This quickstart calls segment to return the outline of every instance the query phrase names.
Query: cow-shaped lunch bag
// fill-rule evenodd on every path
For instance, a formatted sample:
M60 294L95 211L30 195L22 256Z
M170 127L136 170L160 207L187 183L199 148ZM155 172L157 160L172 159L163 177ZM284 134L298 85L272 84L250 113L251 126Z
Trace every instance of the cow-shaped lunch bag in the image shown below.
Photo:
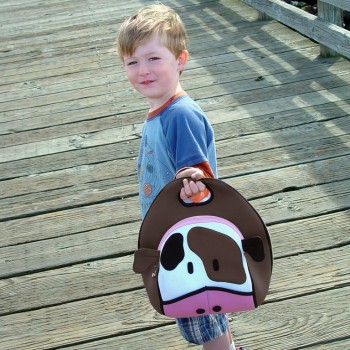
M141 274L151 304L159 313L173 318L188 317L209 314L245 311L254 309L263 302L268 292L272 271L272 252L270 239L267 229L258 213L241 194L222 180L214 179L202 179L210 193L204 201L197 203L185 203L180 197L180 191L183 185L183 178L171 182L163 188L152 204L142 223L139 234L138 250L135 251L133 269L137 273Z

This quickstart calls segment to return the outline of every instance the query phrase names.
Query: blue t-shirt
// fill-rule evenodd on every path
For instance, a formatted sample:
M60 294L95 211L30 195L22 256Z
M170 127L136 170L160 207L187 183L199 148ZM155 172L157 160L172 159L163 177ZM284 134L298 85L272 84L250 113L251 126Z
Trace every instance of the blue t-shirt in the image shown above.
M217 167L214 134L213 130L203 111L190 97L185 94L180 94L180 96L172 100L170 104L165 104L165 107L158 110L156 115L149 116L144 123L138 161L139 196L140 200L142 219L145 216L150 206L157 195L164 186L174 179L176 172L185 167L190 167L203 162L208 162L215 176Z

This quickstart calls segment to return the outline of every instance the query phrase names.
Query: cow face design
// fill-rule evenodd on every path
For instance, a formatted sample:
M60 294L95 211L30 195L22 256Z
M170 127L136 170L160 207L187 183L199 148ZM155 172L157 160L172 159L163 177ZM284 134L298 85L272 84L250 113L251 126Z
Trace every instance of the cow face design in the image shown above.
M244 254L243 237L238 228L226 220L217 217L207 216L199 216L182 220L169 230L164 236L159 245L160 257L160 264L158 276L158 282L165 315L173 317L207 314L229 312L232 308L232 304L236 303L242 310L255 307L252 292L252 282L249 274L248 267Z
M206 314L234 312L254 309L263 302L267 294L272 272L272 257L271 244L267 230L261 218L248 201L234 189L222 181L214 179L202 179L211 194L206 202L187 204L178 197L182 186L182 179L171 182L160 192L150 208L140 228L138 248L135 252L133 268L135 272L141 274L151 305L160 313L174 318L189 317Z

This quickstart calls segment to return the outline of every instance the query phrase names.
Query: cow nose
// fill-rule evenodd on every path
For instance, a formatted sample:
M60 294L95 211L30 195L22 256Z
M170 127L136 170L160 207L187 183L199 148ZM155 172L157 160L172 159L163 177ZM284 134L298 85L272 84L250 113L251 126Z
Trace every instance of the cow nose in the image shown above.
M217 313L221 311L222 309L222 307L218 305L217 305L213 307L212 310ZM200 308L196 310L196 313L199 315L201 315L205 313L205 309Z
M222 306L217 305L215 306L211 309L215 312L220 312L222 308L220 307Z

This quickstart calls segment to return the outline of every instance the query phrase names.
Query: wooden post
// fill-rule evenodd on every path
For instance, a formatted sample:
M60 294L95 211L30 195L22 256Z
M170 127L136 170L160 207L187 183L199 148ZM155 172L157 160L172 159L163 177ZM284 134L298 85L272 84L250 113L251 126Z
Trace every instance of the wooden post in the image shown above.
M325 20L327 22L335 24L341 27L343 26L343 10L339 8L329 4L325 3L321 0L317 0L318 13L318 17L321 19ZM326 57L331 57L336 56L339 54L337 52L323 45L320 45L320 52L321 56Z
M266 13L259 11L258 12L258 20L269 20L270 18Z

